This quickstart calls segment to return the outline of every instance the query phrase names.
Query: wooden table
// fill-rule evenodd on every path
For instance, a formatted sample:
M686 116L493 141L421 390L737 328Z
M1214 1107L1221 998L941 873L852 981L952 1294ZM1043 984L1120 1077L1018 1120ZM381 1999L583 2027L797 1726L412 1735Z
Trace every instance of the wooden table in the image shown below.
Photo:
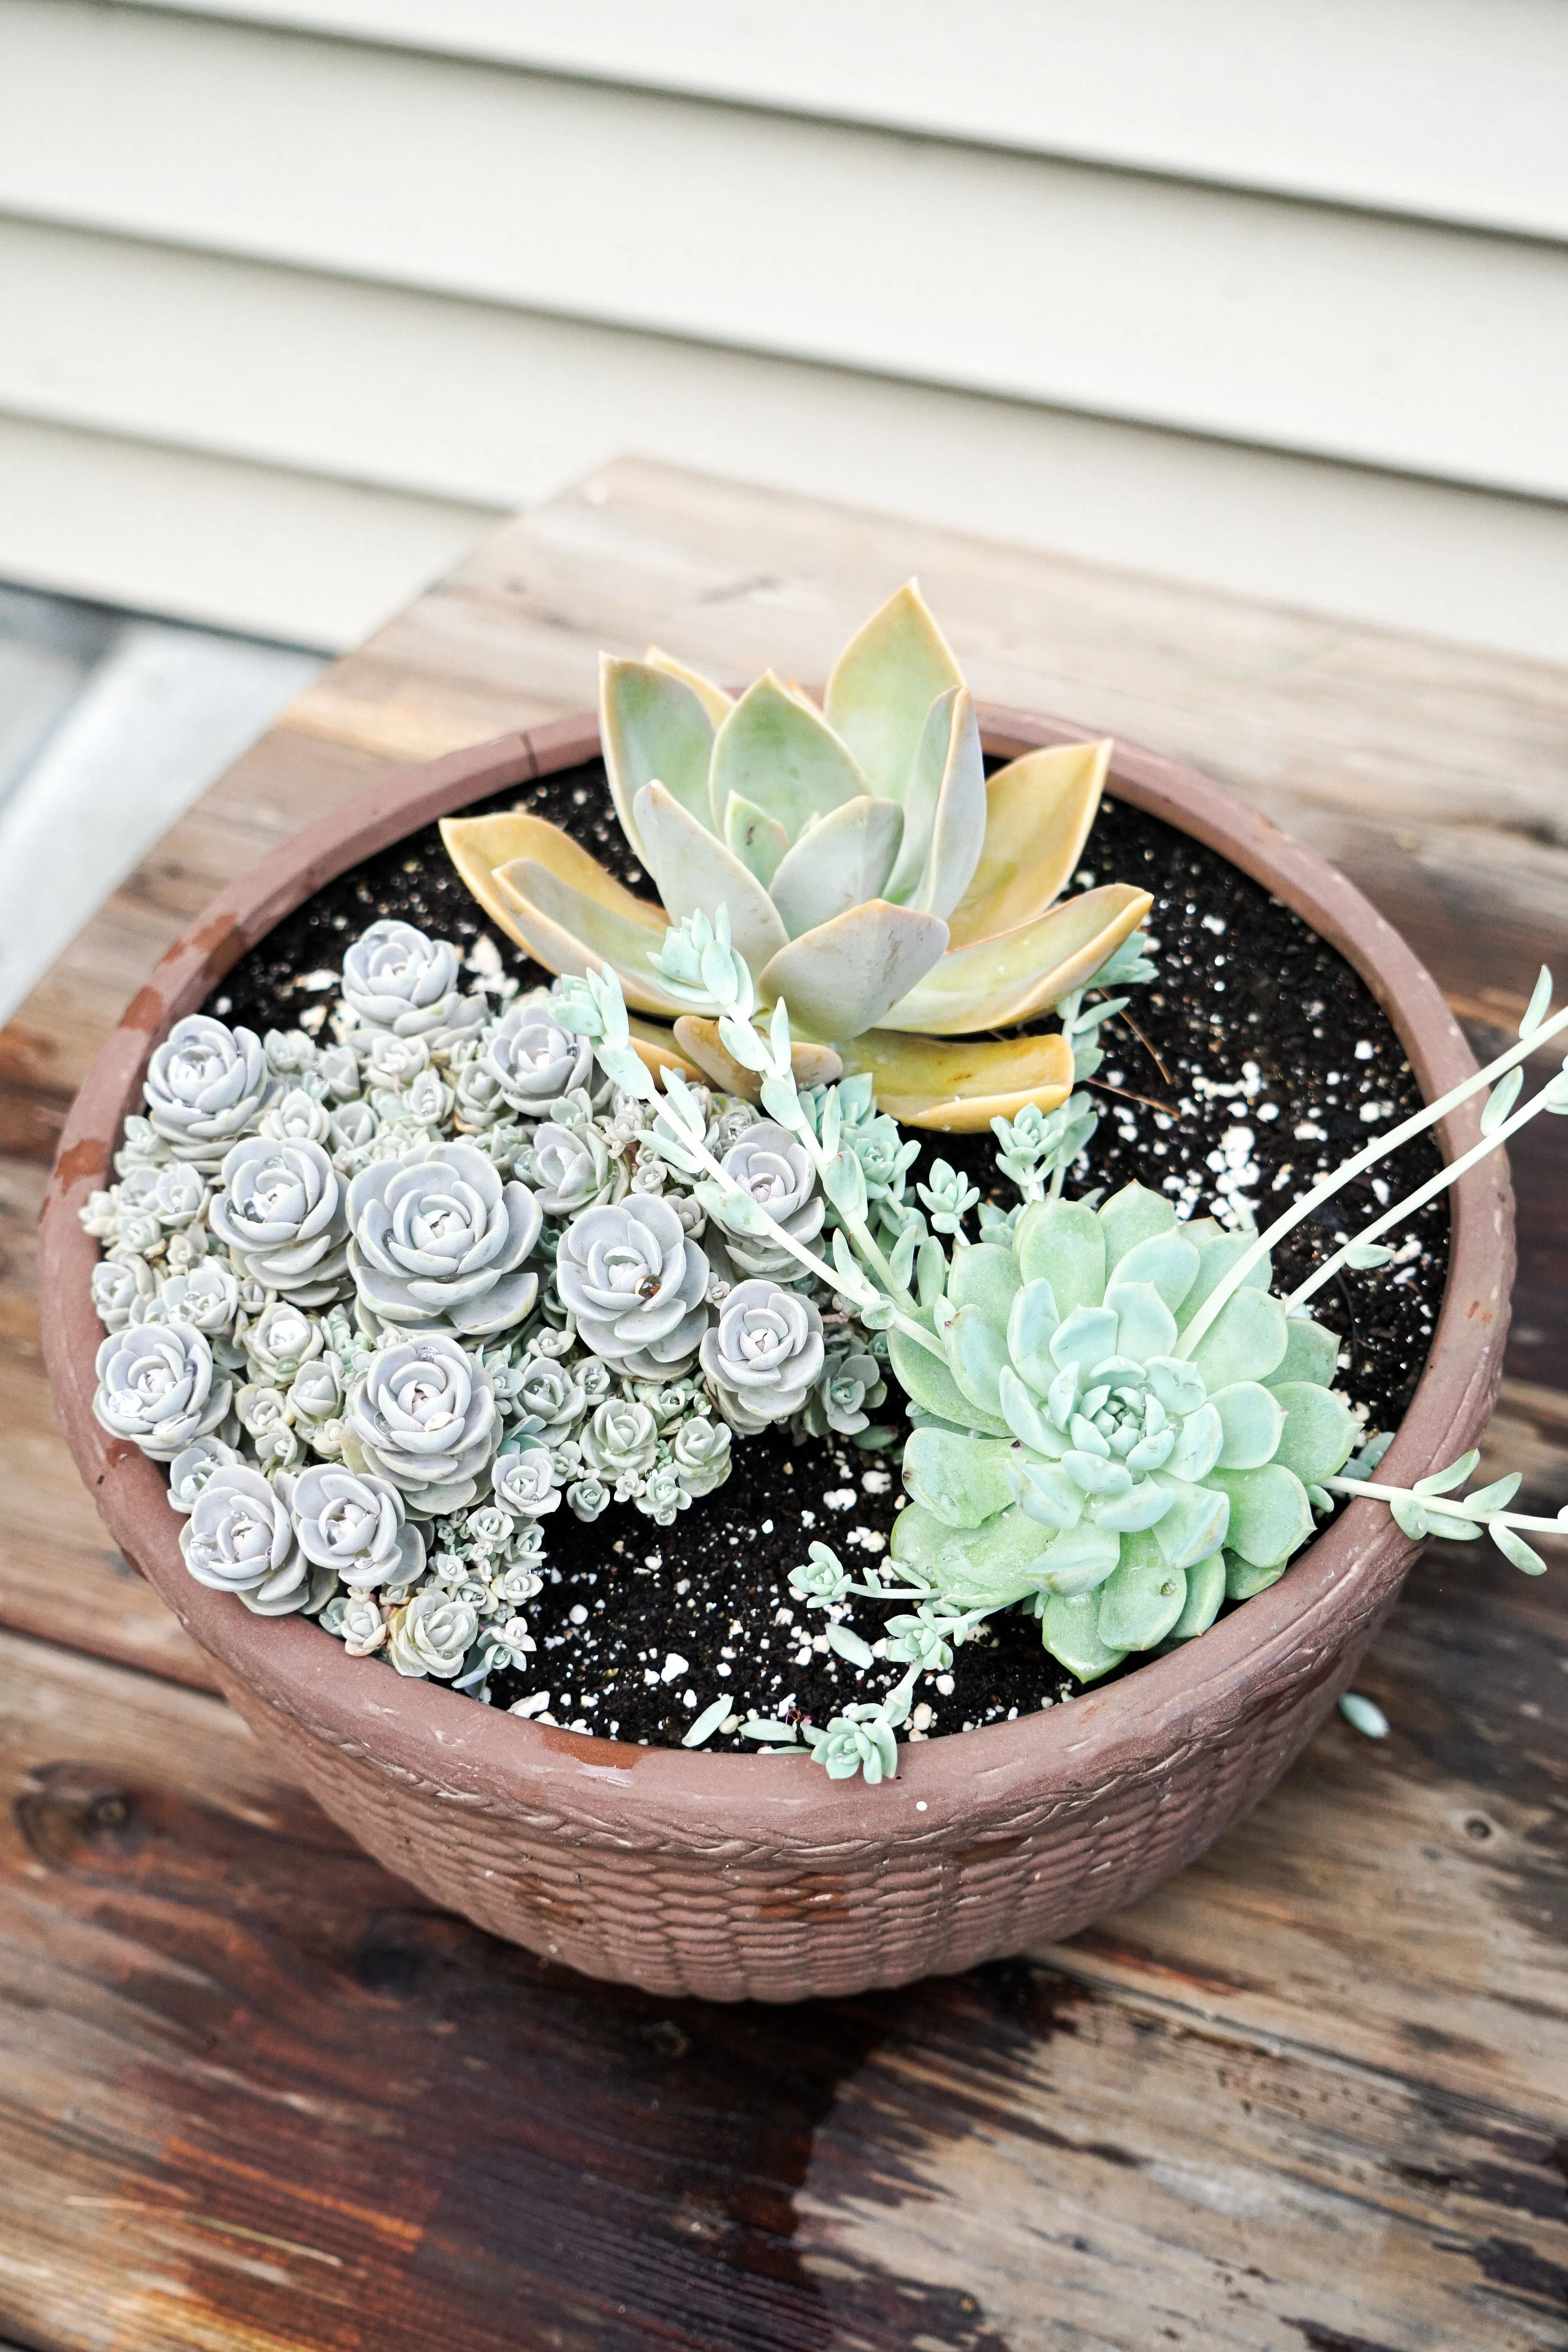
M626 461L503 531L316 686L157 849L41 986L5 1035L5 1517L0 1591L0 2335L34 2352L500 2352L500 2347L1021 2352L1180 2347L1277 2352L1509 2352L1568 2344L1568 2071L1563 2046L1568 1558L1538 1581L1451 1545L1422 1562L1362 1678L1394 1726L1374 1746L1336 1718L1272 1800L1184 1877L1066 1946L955 1980L793 2011L675 2006L570 1979L440 1913L361 1856L285 1780L215 1696L199 1654L106 1542L49 1413L29 1280L34 1217L60 1118L90 1055L158 953L225 878L392 761L416 760L591 701L594 652L660 641L723 675L819 674L849 625L916 568L982 694L1113 728L1207 767L1341 860L1415 941L1479 1039L1514 1021L1543 954L1568 971L1568 676ZM1518 1320L1488 1468L1521 1468L1531 1508L1568 1500L1567 1135L1540 1121L1516 1170L1523 1227Z

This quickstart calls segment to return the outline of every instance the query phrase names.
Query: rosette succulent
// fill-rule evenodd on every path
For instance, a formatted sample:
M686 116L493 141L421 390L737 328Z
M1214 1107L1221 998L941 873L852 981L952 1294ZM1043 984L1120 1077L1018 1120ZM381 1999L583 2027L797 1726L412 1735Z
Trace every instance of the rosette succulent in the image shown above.
M386 1480L336 1466L312 1466L300 1474L292 1486L291 1509L299 1543L309 1561L334 1571L342 1583L356 1591L411 1583L425 1567L426 1549L420 1529L407 1521L403 1496Z
M725 1178L760 1204L773 1223L803 1244L815 1240L824 1223L826 1203L816 1190L815 1166L805 1147L774 1122L763 1120L753 1122L722 1157ZM726 1252L741 1274L756 1276L775 1276L798 1271L798 1263L780 1244L745 1233L719 1206L713 1213L724 1231Z
M230 1414L232 1383L217 1372L208 1338L192 1325L177 1322L132 1324L105 1338L96 1357L97 1387L92 1406L96 1418L111 1435L132 1443L153 1460L169 1463L196 1440L213 1434Z
M754 1434L768 1424L785 1420L802 1408L822 1372L825 1352L821 1313L813 1301L763 1277L737 1284L721 1305L716 1324L705 1333L700 1350L700 1363L725 1418L742 1435Z
M268 1068L261 1042L249 1028L230 1029L221 1021L201 1013L183 1017L152 1055L143 1086L150 1125L179 1159L216 1170L233 1140L255 1125L263 1108L282 1087Z
M531 1312L538 1293L538 1274L525 1263L540 1234L542 1217L538 1202L524 1184L502 1181L491 1160L467 1142L440 1144L413 1161L387 1160L374 1164L353 1178L348 1192L349 1262L362 1308L382 1323L421 1330L447 1327L468 1336L488 1337L518 1325Z
M531 1149L531 1182L542 1211L554 1219L563 1218L606 1197L625 1182L621 1161L614 1161L602 1134L592 1125L566 1127L547 1119L535 1129Z
M515 1002L491 1033L480 1067L515 1114L527 1119L548 1118L570 1091L591 1087L594 1079L593 1053L588 1042L559 1026L548 994L538 991Z
M561 1497L552 1453L549 1446L531 1436L515 1441L509 1439L490 1467L491 1486L499 1505L509 1514L532 1520L558 1508Z
M386 1650L389 1660L398 1673L411 1678L430 1677L450 1681L459 1674L465 1657L479 1635L479 1618L472 1605L444 1593L439 1588L428 1588L414 1595L405 1605L392 1611Z
M833 1046L846 1067L870 1073L886 1108L909 1123L975 1129L1032 1100L1049 1110L1065 1098L1073 1073L1061 1039L991 1037L1043 1012L1103 964L1149 909L1148 893L1112 884L1057 903L1074 871L1102 788L1110 744L1079 744L1027 753L987 780L973 699L942 634L911 582L868 620L834 666L822 709L770 672L737 700L655 650L642 662L603 657L600 736L616 809L627 841L658 888L662 906L637 898L558 828L524 813L445 821L442 834L458 871L493 919L551 971L579 975L607 963L618 974L628 1007L674 1027L643 1027L638 1040L653 1060L683 1056L730 1087L733 1072L712 1036L712 1006L664 954L667 930L727 908L733 944L754 971L764 1004L784 996L798 1036Z
M624 1377L658 1381L687 1369L706 1328L710 1265L700 1245L689 1239L675 1207L661 1197L634 1194L622 1202L588 1209L575 1217L559 1242L556 1285L585 1345Z
M212 1590L237 1594L253 1612L268 1615L286 1614L305 1607L310 1597L310 1566L296 1537L286 1493L254 1468L237 1463L214 1469L196 1496L178 1537L187 1569L195 1580Z
M893 1365L923 1421L906 1444L903 1478L912 1500L896 1523L892 1552L912 1573L960 1605L992 1607L1032 1597L1041 1612L1046 1646L1081 1680L1102 1675L1129 1654L1203 1633L1226 1598L1245 1598L1275 1581L1313 1529L1308 1490L1342 1468L1359 1435L1353 1414L1331 1388L1339 1343L1323 1327L1287 1317L1261 1260L1188 1353L1184 1330L1251 1239L1204 1220L1180 1225L1168 1201L1131 1184L1098 1210L1056 1199L1027 1206L1007 1246L991 1242L956 1250L932 1318L945 1352L940 1361L900 1331L890 1339Z
M327 1304L341 1293L347 1273L348 1221L340 1176L320 1143L256 1137L236 1143L222 1160L221 1188L209 1205L208 1223L241 1276L306 1307Z
M407 1506L421 1517L448 1513L474 1501L480 1492L500 1438L500 1422L490 1381L481 1363L450 1336L432 1333L377 1349L354 1383L346 1401L342 1453L350 1467L384 1479L404 1494Z
M389 919L374 921L343 954L342 998L362 1032L434 1041L450 1031L477 1027L485 1016L482 1000L463 994L458 949L451 942L433 940L407 922Z

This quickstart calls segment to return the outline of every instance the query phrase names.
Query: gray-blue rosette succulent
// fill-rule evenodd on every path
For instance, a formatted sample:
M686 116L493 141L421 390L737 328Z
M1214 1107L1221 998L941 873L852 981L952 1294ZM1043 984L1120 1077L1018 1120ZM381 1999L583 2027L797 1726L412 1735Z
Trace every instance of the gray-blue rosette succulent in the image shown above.
M1267 1260L1255 1268L1188 1352L1184 1331L1249 1240L1205 1219L1180 1225L1168 1201L1132 1184L1099 1209L1058 1200L1031 1203L1006 1245L994 1242L956 1249L931 1318L945 1351L941 1361L902 1333L891 1335L891 1360L921 1422L906 1445L903 1477L912 1501L897 1520L892 1554L913 1577L966 1607L1032 1600L1042 1619L1045 1645L1082 1681L1103 1675L1128 1654L1205 1632L1226 1598L1245 1599L1276 1580L1314 1527L1308 1489L1341 1470L1360 1434L1350 1407L1330 1389L1339 1345L1331 1331L1288 1314L1269 1290Z

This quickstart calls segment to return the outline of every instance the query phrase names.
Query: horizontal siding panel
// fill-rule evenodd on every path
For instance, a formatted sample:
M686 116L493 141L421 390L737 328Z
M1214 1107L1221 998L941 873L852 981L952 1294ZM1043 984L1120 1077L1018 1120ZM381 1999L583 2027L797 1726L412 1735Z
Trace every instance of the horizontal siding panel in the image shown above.
M627 91L59 0L12 0L0 17L0 205L19 213L276 260L1537 495L1568 497L1560 386L1568 375L1568 252Z
M432 546L458 545L487 511L535 501L626 448L672 462L1368 621L1568 660L1568 510L682 341L34 225L0 221L0 408L11 411L12 470L0 469L0 576L8 573L318 642L349 642L381 614ZM37 421L43 455L26 460L27 416Z
M331 652L357 642L450 567L495 519L489 511L377 490L121 436L100 436L0 413L0 575L31 585Z
M591 7L561 6L558 0L174 0L189 14L294 28L1037 152L1551 237L1568 237L1568 14L1559 0L793 0L785 31L773 0L598 0Z

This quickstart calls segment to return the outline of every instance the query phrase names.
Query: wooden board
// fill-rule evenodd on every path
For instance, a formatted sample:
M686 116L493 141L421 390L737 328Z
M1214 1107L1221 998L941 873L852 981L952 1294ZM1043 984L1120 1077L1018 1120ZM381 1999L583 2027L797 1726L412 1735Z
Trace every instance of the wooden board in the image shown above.
M1419 1570L1362 1678L1394 1727L1377 1747L1334 1722L1270 1802L1182 1879L1059 1949L950 1984L782 2013L668 2008L560 1976L445 1917L348 1849L210 1696L201 1657L107 1545L53 1423L37 1357L30 1232L52 1139L86 1063L156 956L224 878L393 760L418 759L587 702L595 649L661 642L735 678L764 664L819 677L852 622L916 568L984 693L1116 728L1205 764L1338 856L1405 928L1473 1024L1507 1023L1546 951L1561 960L1568 864L1559 814L1568 680L1555 672L1359 631L626 462L498 536L312 690L163 843L50 974L0 1041L1 1387L0 1727L9 1825L0 1838L0 2349L233 2352L500 2352L500 2347L905 2347L992 2352L1178 2346L1356 2352L1502 2352L1568 2343L1568 2073L1563 2055L1565 1586L1445 1546ZM1534 1508L1568 1501L1568 1256L1560 1136L1535 1129L1515 1169L1522 1209L1520 1316L1488 1466L1523 1470Z

